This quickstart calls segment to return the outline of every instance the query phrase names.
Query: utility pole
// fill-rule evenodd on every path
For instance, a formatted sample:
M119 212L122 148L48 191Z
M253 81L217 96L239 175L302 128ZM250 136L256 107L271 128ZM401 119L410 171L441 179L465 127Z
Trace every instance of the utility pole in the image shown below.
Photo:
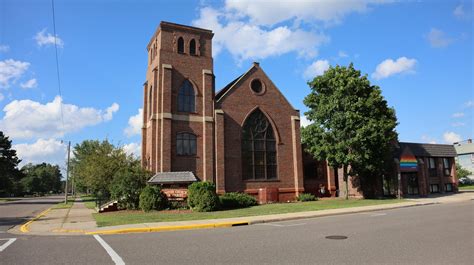
M68 202L68 183L69 173L70 155L70 147L71 143L72 142L68 141L67 156L67 168L65 186L65 204L69 203Z

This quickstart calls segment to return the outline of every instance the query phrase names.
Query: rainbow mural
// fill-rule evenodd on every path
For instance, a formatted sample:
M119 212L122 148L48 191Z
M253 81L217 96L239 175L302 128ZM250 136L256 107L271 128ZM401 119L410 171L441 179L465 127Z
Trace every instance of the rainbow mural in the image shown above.
M408 152L405 152L401 155L400 160L400 170L403 171L417 171L417 162L416 157L412 154Z

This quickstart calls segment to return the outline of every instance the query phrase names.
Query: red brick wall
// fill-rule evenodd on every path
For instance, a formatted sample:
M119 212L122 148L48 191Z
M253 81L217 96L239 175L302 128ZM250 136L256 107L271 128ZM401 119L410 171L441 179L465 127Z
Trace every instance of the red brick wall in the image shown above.
M241 81L216 103L217 107L224 111L225 179L225 189L227 192L234 191L244 191L255 194L261 188L279 188L279 201L295 200L295 185L293 159L293 149L291 123L292 121L291 116L299 116L299 112L294 109L288 102L257 64ZM274 126L275 137L277 137L277 160L278 180L270 181L246 181L242 180L241 145L241 128L246 117L257 107L269 117ZM259 78L264 84L266 92L262 95L258 95L253 92L250 87L250 83L255 78ZM299 165L300 185L297 189L303 191L301 156L298 161ZM297 138L299 143L299 121L298 124ZM301 152L301 145L296 148Z

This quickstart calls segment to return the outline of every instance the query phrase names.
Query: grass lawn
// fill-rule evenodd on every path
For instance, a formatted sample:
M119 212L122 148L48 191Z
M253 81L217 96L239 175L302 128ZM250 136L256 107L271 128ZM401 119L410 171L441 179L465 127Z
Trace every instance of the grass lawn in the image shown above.
M474 190L474 185L459 185L459 190Z
M68 198L68 201L66 205L64 202L62 202L57 204L53 207L51 208L54 209L66 209L71 208L74 203L75 198Z
M90 209L95 209L96 206L95 197L91 195L82 195L81 198L84 203L85 206Z
M11 198L0 198L0 202L4 202L15 201L19 199Z
M152 222L180 221L210 219L229 218L276 214L307 211L313 211L329 209L354 207L403 202L405 200L391 199L380 200L358 199L347 200L341 199L328 199L312 202L290 203L282 203L262 205L239 209L211 212L193 212L185 211L181 212L171 211L154 211L146 213L141 211L123 211L107 213L97 213L93 214L98 226L108 226Z

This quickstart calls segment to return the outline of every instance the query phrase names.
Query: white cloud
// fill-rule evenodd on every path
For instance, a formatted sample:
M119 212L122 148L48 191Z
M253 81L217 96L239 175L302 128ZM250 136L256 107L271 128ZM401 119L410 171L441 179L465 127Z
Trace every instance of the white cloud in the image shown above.
M464 5L462 4L460 4L454 9L453 14L454 16L459 19L469 19L470 17L470 16L464 9Z
M324 73L328 68L329 70L329 64L328 60L318 60L314 62L309 66L307 67L303 74L306 79L311 79L317 76L324 74Z
M339 51L338 54L338 55L340 58L344 58L348 57L348 54L347 53L343 51Z
M437 143L436 139L427 135L422 135L421 137L422 141L426 143L435 144Z
M130 144L125 144L122 148L126 154L131 155L135 155L133 156L140 157L141 155L141 144L139 143L128 143Z
M197 26L214 30L215 35L213 39L213 56L217 55L225 48L239 61L250 59L256 60L291 52L295 52L302 56L313 57L317 55L317 48L330 39L324 35L299 29L292 29L286 26L281 26L271 29L247 23L242 21L230 20L226 19L226 15L219 11L208 7L200 10L200 17L191 24ZM227 24L221 21L227 20Z
M44 104L30 100L15 100L6 105L3 109L5 114L0 122L0 129L13 138L20 138L25 139L32 138L61 137L66 133L74 132L88 126L92 126L111 119L114 112L118 110L118 104L114 103L106 111L89 107L82 108L71 104L63 104L62 107L64 122L64 128L61 121L61 98L57 95L53 101Z
M453 127L461 127L466 125L466 123L462 122L455 122L451 124Z
M7 88L12 84L10 83L14 82L20 78L26 71L29 67L31 63L27 62L17 61L12 59L8 59L6 60L0 61L0 88Z
M455 113L451 116L454 118L460 118L465 116L466 115L462 112L459 112Z
M119 104L115 103L114 103L109 107L107 108L105 114L103 116L104 121L108 121L112 119L113 118L113 114L119 110Z
M467 108L473 107L474 105L474 101L472 100L470 100L466 102L465 105Z
M44 162L52 164L56 164L62 167L65 165L67 156L66 145L55 139L44 139L40 138L35 142L31 144L24 143L13 145L12 148L16 150L19 158L23 160L21 161L20 167L28 163L42 163Z
M452 43L454 40L446 36L446 34L442 31L435 28L432 28L426 37L432 47L438 48L445 47Z
M8 52L10 49L11 48L7 45L0 45L0 52Z
M265 0L227 0L225 4L225 9L229 12L235 13L235 16L242 17L248 17L251 23L269 26L285 21L291 20L313 22L323 22L332 24L341 22L343 18L351 13L362 13L368 11L372 5L387 3L392 1L376 0L320 0L316 1L304 0L280 1L276 2Z
M312 122L308 120L306 116L304 115L300 115L300 127L305 127L311 124Z
M124 129L124 133L129 137L136 135L138 135L141 133L141 129L143 124L143 109L139 107L138 112L136 115L130 117L128 121L128 127Z
M404 73L415 73L414 68L417 62L417 59L412 59L405 57L400 57L395 61L391 59L387 59L382 62L376 67L376 71L372 75L372 77L378 80L381 79L386 78L395 74Z
M34 77L33 79L31 79L25 82L20 84L21 87L26 89L33 88L37 87L37 81Z
M461 137L460 135L453 132L446 132L443 134L443 138L445 142L451 144L455 142L459 142L461 141Z
M64 45L64 41L57 36L58 35L54 36L50 33L46 33L46 28L36 34L34 38L36 41L38 46L43 46L54 45L56 41L57 46L62 48Z

